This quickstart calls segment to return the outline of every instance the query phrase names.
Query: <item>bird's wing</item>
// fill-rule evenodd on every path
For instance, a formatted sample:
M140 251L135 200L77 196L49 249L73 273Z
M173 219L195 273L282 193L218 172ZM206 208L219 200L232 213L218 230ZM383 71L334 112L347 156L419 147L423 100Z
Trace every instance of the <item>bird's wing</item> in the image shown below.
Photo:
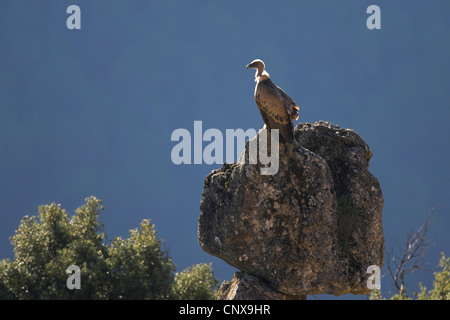
M289 113L284 99L276 89L274 85L267 80L258 83L257 89L255 93L255 101L259 109L265 124L271 129L278 129L281 137L286 142L293 142L293 126L291 117Z
M284 99L288 108L288 110L291 116L294 120L297 120L299 116L298 114L299 108L299 107L291 97L284 92L284 90L277 86L276 87L279 91Z

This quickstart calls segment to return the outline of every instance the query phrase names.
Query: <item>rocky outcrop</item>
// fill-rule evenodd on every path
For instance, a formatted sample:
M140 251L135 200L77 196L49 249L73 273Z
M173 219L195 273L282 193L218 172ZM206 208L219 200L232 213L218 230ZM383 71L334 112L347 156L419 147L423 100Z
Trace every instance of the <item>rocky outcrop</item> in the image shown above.
M262 279L243 272L236 272L231 281L224 281L218 291L217 298L219 300L306 300L306 296L292 296L283 294L273 289Z
M261 164L236 163L223 165L220 169L212 171L205 180L201 204L202 213L199 218L199 243L203 250L222 259L231 265L259 280L283 297L324 293L338 295L346 293L362 294L370 292L365 283L368 277L367 268L371 265L383 266L384 239L381 221L383 202L381 187L377 180L368 170L369 162L372 154L368 146L354 130L344 129L326 122L298 124L294 135L300 146L291 151L280 143L278 172L273 175L260 175ZM218 297L231 298L224 284ZM240 283L241 287L248 287L235 275L234 283ZM241 160L248 151L248 142Z

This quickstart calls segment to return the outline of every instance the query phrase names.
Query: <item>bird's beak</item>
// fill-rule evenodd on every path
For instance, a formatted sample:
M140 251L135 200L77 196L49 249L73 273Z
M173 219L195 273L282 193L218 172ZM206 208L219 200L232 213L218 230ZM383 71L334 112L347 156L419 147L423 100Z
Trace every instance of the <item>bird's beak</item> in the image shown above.
M251 64L248 64L246 67L246 69L248 69L252 68Z

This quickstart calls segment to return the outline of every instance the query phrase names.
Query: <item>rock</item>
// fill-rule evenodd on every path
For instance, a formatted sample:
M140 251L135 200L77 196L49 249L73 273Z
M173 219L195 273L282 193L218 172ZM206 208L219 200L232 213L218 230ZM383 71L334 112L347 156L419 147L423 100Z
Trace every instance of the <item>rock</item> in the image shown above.
M314 124L307 123L297 125L295 135L301 146L308 149L327 161L333 176L334 188L338 205L337 211L338 219L338 243L343 253L341 257L346 257L344 267L349 268L345 274L350 277L367 278L366 270L369 265L377 265L381 268L383 264L384 242L382 223L383 198L381 187L378 181L368 170L370 160L373 155L368 146L360 136L353 130L340 128L327 122L320 121ZM367 289L364 282L361 289Z
M218 290L217 297L218 300L306 300L306 296L291 296L283 294L274 290L263 280L243 272L236 272L231 281L224 281Z
M258 278L275 291L285 295L304 295L324 293L338 295L346 293L362 294L370 292L366 285L368 275L365 270L371 265L383 266L384 240L381 221L383 202L381 188L377 180L367 169L372 155L367 145L359 135L352 130L344 129L326 122L298 124L294 134L301 147L289 152L280 143L278 172L273 175L260 175L261 164L236 163L223 165L220 169L213 171L206 177L200 206L202 213L199 218L199 243L203 250L222 259L231 265L248 274ZM249 145L248 141L241 159L245 159Z

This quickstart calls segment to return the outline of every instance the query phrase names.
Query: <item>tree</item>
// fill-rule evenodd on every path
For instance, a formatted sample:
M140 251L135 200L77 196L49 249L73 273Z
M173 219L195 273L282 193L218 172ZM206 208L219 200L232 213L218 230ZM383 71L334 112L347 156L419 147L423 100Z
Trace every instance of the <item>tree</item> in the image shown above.
M433 283L433 289L427 293L426 288L419 283L419 286L421 291L415 294L419 300L450 300L450 258L446 258L442 252L441 254L441 258L438 266L443 270L434 273L435 279Z
M14 250L14 261L6 259L0 260L0 299L178 299L211 298L218 283L213 274L211 267L205 268L203 263L179 273L174 274L175 266L166 252L161 250L161 240L157 237L154 227L149 220L143 220L140 225L140 229L131 230L129 239L118 237L107 243L103 225L98 220L98 216L103 209L100 199L89 197L84 205L77 209L72 217L59 205L54 203L39 207L37 217L24 217L11 240ZM66 269L71 265L79 266L81 274L81 289L68 289L66 283L68 276ZM180 275L191 277L198 283L178 281Z
M115 299L167 299L170 297L171 287L173 280L173 272L175 268L171 260L165 252L161 251L161 242L156 236L156 232L150 222L150 220L142 220L140 227L140 232L136 229L130 231L130 238L126 239L119 238L115 238L112 242L109 248L109 255L108 262L111 269L111 275L112 289L110 298Z
M218 287L218 280L213 276L211 264L197 264L181 272L175 274L174 284L172 288L172 294L175 299L182 300L190 299L197 300L207 300L214 299L216 293L212 289Z
M406 244L401 256L394 255L394 247L391 251L386 253L388 263L387 266L388 271L397 290L402 291L405 285L405 276L418 270L424 270L424 261L426 252L431 245L427 242L427 236L432 224L430 219L435 209L434 207L428 214L425 221L415 232L411 231L407 232Z
M432 225L431 220L431 216L436 208L433 208L428 214L424 223L415 231L409 231L407 234L405 247L400 255L395 254L393 249L386 253L387 259L387 269L393 283L398 292L389 299L393 300L413 300L407 293L405 283L405 276L418 270L425 270L425 265L424 261L426 252L431 246L427 239L428 233ZM450 300L450 273L449 269L450 263L450 258L445 258L444 253L441 253L441 258L438 266L443 270L434 273L435 279L433 283L433 289L427 293L426 288L419 283L420 292L414 292L415 298L419 300ZM369 299L376 300L383 300L380 289L374 289L372 293L369 295Z
M450 258L446 258L442 252L441 257L439 264L441 271L434 273L435 279L433 283L433 289L427 292L427 289L419 283L420 292L414 292L414 295L417 300L450 300ZM394 295L389 299L394 300L411 300L413 299L406 294L406 288L403 286L396 295ZM369 299L374 300L383 300L380 290L374 289L374 291L369 295Z

